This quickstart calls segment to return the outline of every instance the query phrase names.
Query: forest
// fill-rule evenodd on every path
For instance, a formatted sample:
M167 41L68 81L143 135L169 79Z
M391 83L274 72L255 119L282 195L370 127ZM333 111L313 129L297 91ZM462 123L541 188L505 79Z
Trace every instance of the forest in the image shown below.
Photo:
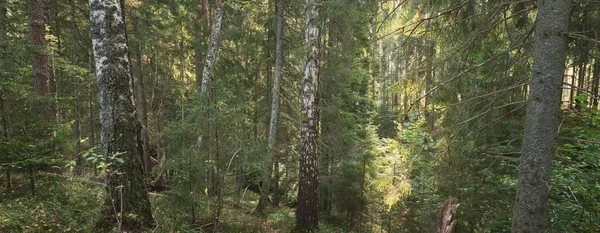
M549 232L600 232L600 0L0 0L0 232L262 232L266 233L427 232L447 233L490 232L536 233Z

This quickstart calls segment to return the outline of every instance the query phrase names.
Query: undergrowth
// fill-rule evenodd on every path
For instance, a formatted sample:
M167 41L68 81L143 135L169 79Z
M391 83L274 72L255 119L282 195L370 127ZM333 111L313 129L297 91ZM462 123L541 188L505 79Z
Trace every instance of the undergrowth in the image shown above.
M99 215L100 207L103 201L104 187L90 177L71 178L52 174L41 173L35 176L36 185L35 194L32 193L28 177L14 174L12 181L13 185L10 189L6 187L5 177L1 177L0 188L0 232L23 232L27 233L48 232L93 232L93 224ZM252 213L259 195L249 192L242 198L227 197L222 200L222 210L218 226L215 227L213 219L209 218L214 200L200 194L196 195L194 220L191 215L191 206L179 205L174 201L178 197L167 191L162 193L152 193L151 197L153 212L156 222L156 228L147 232L221 232L244 233L260 233L291 232L295 223L294 209L286 207L269 207L264 215L260 216ZM322 222L320 226L320 232L330 233L345 232L342 228Z

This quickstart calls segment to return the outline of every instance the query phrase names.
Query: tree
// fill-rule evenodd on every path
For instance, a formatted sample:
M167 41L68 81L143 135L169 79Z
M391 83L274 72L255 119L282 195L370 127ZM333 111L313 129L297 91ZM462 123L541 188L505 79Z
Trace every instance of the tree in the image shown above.
M263 211L269 201L268 196L271 185L271 179L274 162L275 153L274 148L276 140L279 110L280 81L282 72L282 65L283 53L282 49L283 41L284 0L277 0L277 19L276 40L275 63L275 69L274 73L272 94L271 113L271 118L269 124L269 130L267 154L265 161L265 172L259 200L257 207L257 211L259 212ZM278 195L276 189L273 195Z
M320 58L320 29L318 19L318 12L317 8L321 1L319 0L307 0L305 12L305 45L306 53L302 83L302 110L301 129L299 187L298 190L298 206L296 212L296 229L302 232L305 231L309 232L316 231L318 227L318 177L317 150L319 114L319 80Z
M74 154L76 159L77 165L77 174L80 175L82 167L83 160L80 154L81 148L81 121L80 110L79 87L79 79L78 75L74 75L73 79L74 87L74 105L75 119L74 132L75 136L76 146ZM73 65L77 64L78 60L77 53L78 46L77 45L77 32L76 11L76 7L75 0L71 0L70 8L71 20L72 46L72 61Z
M212 26L207 49L201 81L199 94L201 101L205 106L209 106L212 104L211 97L211 84L214 73L213 69L214 69L216 59L218 55L219 47L219 43L221 39L221 31L223 15L223 3L221 0L217 0L216 3L215 19ZM207 129L199 139L200 145L204 150L209 152L209 161L210 163L208 173L208 192L209 196L213 196L217 195L218 183L218 174L216 174L218 170L218 162L219 158L216 158L214 154L210 152L208 143L210 138L209 135L214 131L208 126ZM207 113L205 116L210 119L210 112L212 108L207 108ZM205 143L203 147L201 144ZM207 137L204 140L203 137Z
M551 171L559 120L559 114L561 98L561 88L564 75L567 46L567 40L566 33L568 29L571 6L571 0L547 1L538 1L538 10L534 46L533 63L525 124L525 133L522 146L517 191L512 220L512 232L544 232L546 223L546 215Z
M100 93L100 111L102 151L110 163L107 173L107 194L102 213L103 220L97 223L97 228L101 231L105 231L115 227L120 231L140 232L154 225L143 169L140 146L142 142L137 133L140 129L137 121L133 99L131 68L128 56L129 51L128 47L123 6L119 0L90 0L90 26L96 70L96 76Z
M48 63L48 55L45 54L44 47L46 45L46 41L45 34L46 36L44 14L45 0L28 0L29 15L30 41L32 45L40 47L41 51L34 55L32 66L34 77L34 88L37 94L46 97L50 91L50 77ZM42 115L47 124L51 118L51 108L44 108Z

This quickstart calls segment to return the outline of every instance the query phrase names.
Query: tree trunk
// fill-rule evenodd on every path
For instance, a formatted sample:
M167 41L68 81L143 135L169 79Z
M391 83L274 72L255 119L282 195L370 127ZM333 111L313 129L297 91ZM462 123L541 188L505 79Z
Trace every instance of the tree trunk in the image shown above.
M277 5L277 25L276 34L275 69L274 73L272 94L271 117L269 126L268 149L265 164L265 172L263 180L263 186L261 189L260 197L257 208L257 212L262 212L266 206L269 200L268 198L269 190L271 186L271 182L272 170L274 163L275 152L274 148L276 141L277 128L278 124L279 106L280 78L281 80L283 52L282 50L283 40L284 0L278 0ZM273 194L277 196L277 193Z
M555 144L559 119L562 84L564 74L567 43L566 33L568 29L571 5L571 0L537 1L538 11L534 41L532 76L530 83L530 95L528 99L527 112L525 123L525 133L523 141L519 169L518 184L512 219L512 232L518 233L525 232L544 232L546 221L546 216L552 160L555 149Z
M449 198L445 200L443 207L438 217L437 232L438 233L454 233L456 228L456 222L457 224L455 217L457 207L458 208L459 204L453 204L451 198Z
M100 113L102 150L111 163L107 172L107 189L108 193L102 211L103 219L96 224L97 231L105 232L111 230L139 232L154 225L143 169L140 145L141 141L137 134L139 127L137 123L133 98L133 81L131 74L124 15L124 11L119 0L90 0L90 34L93 46L98 86L100 91Z
M195 63L196 68L195 70L196 78L196 82L199 87L202 81L203 73L203 61L206 57L202 53L204 50L205 39L204 39L209 32L210 31L208 19L209 18L208 11L208 5L207 0L197 0L197 3L201 6L200 10L196 13L196 22L194 22L194 32L193 39L194 43Z
M29 12L30 41L32 45L40 47L41 51L33 56L33 61L32 66L34 77L34 88L36 93L44 97L48 96L50 89L50 76L48 62L48 56L45 50L46 41L45 37L46 33L45 28L44 10L45 0L28 0ZM45 123L49 123L51 118L52 113L51 108L45 104L42 115L41 114Z
M595 59L593 71L593 75L591 91L592 109L593 109L597 110L598 108L599 97L598 96L600 80L600 63L599 59Z
M83 160L80 154L81 148L81 120L80 113L79 90L79 76L75 75L73 78L74 88L74 103L75 121L74 130L76 145L74 154L76 159L76 171L77 175L81 175L83 163ZM72 64L76 65L78 61L77 52L78 49L77 44L77 35L76 12L76 5L75 0L71 0L71 7L70 11L71 17L72 49Z
M8 139L8 127L6 119L6 114L4 106L4 100L0 94L0 117L1 117L0 121L2 129L2 137L6 139ZM10 189L12 186L10 170L7 168L5 168L5 175L7 184L7 188ZM1 18L3 16L1 15L0 15ZM3 42L1 41L0 41L1 44Z
M6 2L5 0L0 0L0 53L4 53L6 40L6 18L7 10L5 6ZM2 137L8 138L8 127L6 118L6 114L4 106L4 100L0 93L0 123L2 127ZM7 168L5 171L5 175L7 183L7 188L12 188L11 176L10 172ZM4 61L0 59L0 70L4 70ZM0 71L0 79L4 79L5 77L1 75L2 74Z
M575 75L573 74L571 74L571 83L569 97L569 107L570 109L574 109L575 107L575 93L577 90L576 86L575 85Z
M142 141L142 148L144 169L144 173L147 183L152 179L152 160L150 150L151 146L150 143L149 129L147 121L147 113L145 92L144 75L142 67L142 48L141 43L143 40L140 33L136 18L133 18L133 29L136 36L135 63L133 71L134 71L134 82L135 92L134 96L137 113L141 128L140 134Z
M219 45L221 37L221 31L223 15L223 3L221 0L217 0L216 4L217 6L214 23L212 27L208 45L208 49L206 56L202 73L202 77L199 95L204 106L211 106L211 82L213 75L214 64L218 55ZM208 185L208 196L215 196L217 193L216 187L218 182L218 176L215 174L217 169L217 162L209 148L210 144L208 135L201 135L198 140L201 150L207 151L209 154ZM212 115L211 116L212 109L208 109L205 119L211 119ZM211 132L210 127L205 132ZM204 140L203 137L207 137Z
M93 85L91 81L88 87L88 105L89 111L88 116L89 138L89 147L90 149L95 147L95 134L94 115L95 117L94 109L94 105L95 97L93 89ZM94 68L94 65L92 61L92 57L88 57L89 68L90 72L90 76L89 78L93 80L94 79L94 75L92 72ZM99 174L96 173L98 172L97 165L95 162L94 164L92 164L93 173L95 177Z
M301 135L299 174L298 203L296 214L296 229L302 232L311 232L318 230L318 178L317 149L318 135L319 89L320 46L320 29L317 22L318 16L317 5L321 4L321 0L306 0L305 29L305 44L307 51L303 73Z

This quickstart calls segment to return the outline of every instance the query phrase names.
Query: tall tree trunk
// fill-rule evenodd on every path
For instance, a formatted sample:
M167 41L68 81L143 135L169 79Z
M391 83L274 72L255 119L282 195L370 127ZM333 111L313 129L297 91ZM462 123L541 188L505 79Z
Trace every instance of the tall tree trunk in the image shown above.
M599 59L595 59L594 63L593 74L591 92L591 100L592 109L593 109L597 110L598 108L599 97L598 97L600 82L600 63Z
M5 45L6 41L6 18L7 10L5 6L6 2L5 0L0 0L0 54L3 54L6 47ZM2 96L0 92L0 125L2 128L2 138L8 138L8 126L6 118L6 114L4 104L4 100ZM10 170L6 169L4 171L7 184L7 188L12 188L11 175ZM4 63L3 59L0 62L0 70L4 70ZM0 80L5 78L0 71ZM5 58L2 55L0 58Z
M196 22L194 22L194 32L193 39L194 43L195 63L196 68L195 70L196 78L196 82L199 87L202 81L203 71L203 60L207 57L202 55L202 51L204 50L205 38L210 31L209 24L208 5L207 0L197 0L197 2L201 7L196 14Z
M586 65L587 64L583 63L581 64L580 64L578 69L577 86L577 95L581 95L586 93L584 87L586 72ZM578 113L582 111L581 106L582 108L582 104L578 97L575 100L575 107Z
M0 118L0 123L2 127L2 136L3 138L8 139L8 127L5 113L6 114L4 106L4 100L0 94L0 114L1 120ZM12 185L11 174L9 169L5 167L4 173L5 171L5 176L7 184L7 188L11 189ZM1 18L3 16L1 15L0 15ZM1 44L3 42L1 41L0 41Z
M124 16L124 12L119 0L90 0L90 34L93 46L98 86L100 91L100 106L101 138L103 153L112 161L106 176L108 193L102 211L103 219L96 224L97 231L105 232L116 228L119 231L139 232L154 225L144 174L140 146L142 142L137 134L139 127L137 123L133 98L133 82L128 54L128 48Z
M205 106L211 106L211 85L213 74L214 64L218 55L219 45L221 37L221 31L223 15L223 4L222 0L217 0L216 4L217 8L215 14L215 19L212 27L208 45L208 49L206 56L202 73L202 77L199 95L200 95L201 101ZM208 184L208 192L209 196L215 196L217 193L216 187L218 182L218 176L215 174L217 170L217 162L214 157L213 153L210 152L209 135L201 135L198 140L201 148L201 150L207 151L209 154ZM206 118L211 120L212 116L212 107L207 110ZM205 132L211 132L210 127ZM207 137L204 140L203 137Z
M48 62L48 56L45 50L46 41L45 37L46 33L45 28L44 10L45 0L28 0L29 12L30 41L32 45L40 47L41 51L33 56L33 61L32 66L34 77L34 88L36 93L44 97L48 96L50 89L50 78ZM52 112L50 107L45 104L42 115L44 122L49 123L51 118Z
M532 76L530 83L530 94L528 100L525 124L525 132L521 154L516 199L514 205L512 221L512 232L518 233L533 232L544 232L546 221L546 216L552 160L554 152L558 126L562 84L564 74L567 43L566 33L568 29L571 5L571 0L547 0L538 2L538 11L534 41Z
M299 177L298 200L298 205L296 213L296 228L300 231L308 231L310 232L318 230L318 180L317 147L318 137L319 87L320 47L320 30L319 26L317 5L321 4L321 0L306 0L305 29L305 44L307 51L303 74L301 134Z
M271 184L272 169L274 164L275 151L274 147L276 142L277 128L278 124L279 106L280 78L281 80L283 52L282 50L283 40L284 0L278 0L277 5L276 47L275 56L275 69L274 73L272 94L271 115L269 127L268 148L265 164L265 173L263 179L263 186L261 190L260 198L258 203L257 210L259 212L263 211L269 201L268 198L269 191ZM277 196L277 193L273 194Z
M88 116L89 138L89 147L90 149L95 147L95 125L94 120L95 116L94 109L95 95L93 89L93 82L89 82L91 83L88 86L88 105L89 111ZM94 80L94 74L92 73L94 69L94 65L92 61L92 57L90 56L89 55L88 59L90 74L90 75L89 79ZM94 176L96 177L98 174L97 164L93 163L92 166Z
M577 90L576 86L575 85L575 74L571 74L571 83L569 95L569 107L570 109L574 109L576 105L575 104L575 93Z
M76 143L75 152L76 163L77 165L76 174L80 175L82 171L83 160L80 154L81 148L81 120L80 113L79 90L79 76L75 75L73 78L74 88L74 104L75 120L74 131ZM71 18L72 48L72 64L76 65L78 61L77 52L78 49L77 44L77 35L76 12L76 4L75 0L71 0Z
M152 160L150 150L150 141L147 112L145 92L144 75L142 67L142 46L141 41L144 41L139 30L136 17L132 17L133 21L133 30L136 36L135 50L135 64L133 70L134 76L135 92L134 96L137 113L141 128L140 134L142 141L142 148L144 169L144 173L147 183L152 179Z

